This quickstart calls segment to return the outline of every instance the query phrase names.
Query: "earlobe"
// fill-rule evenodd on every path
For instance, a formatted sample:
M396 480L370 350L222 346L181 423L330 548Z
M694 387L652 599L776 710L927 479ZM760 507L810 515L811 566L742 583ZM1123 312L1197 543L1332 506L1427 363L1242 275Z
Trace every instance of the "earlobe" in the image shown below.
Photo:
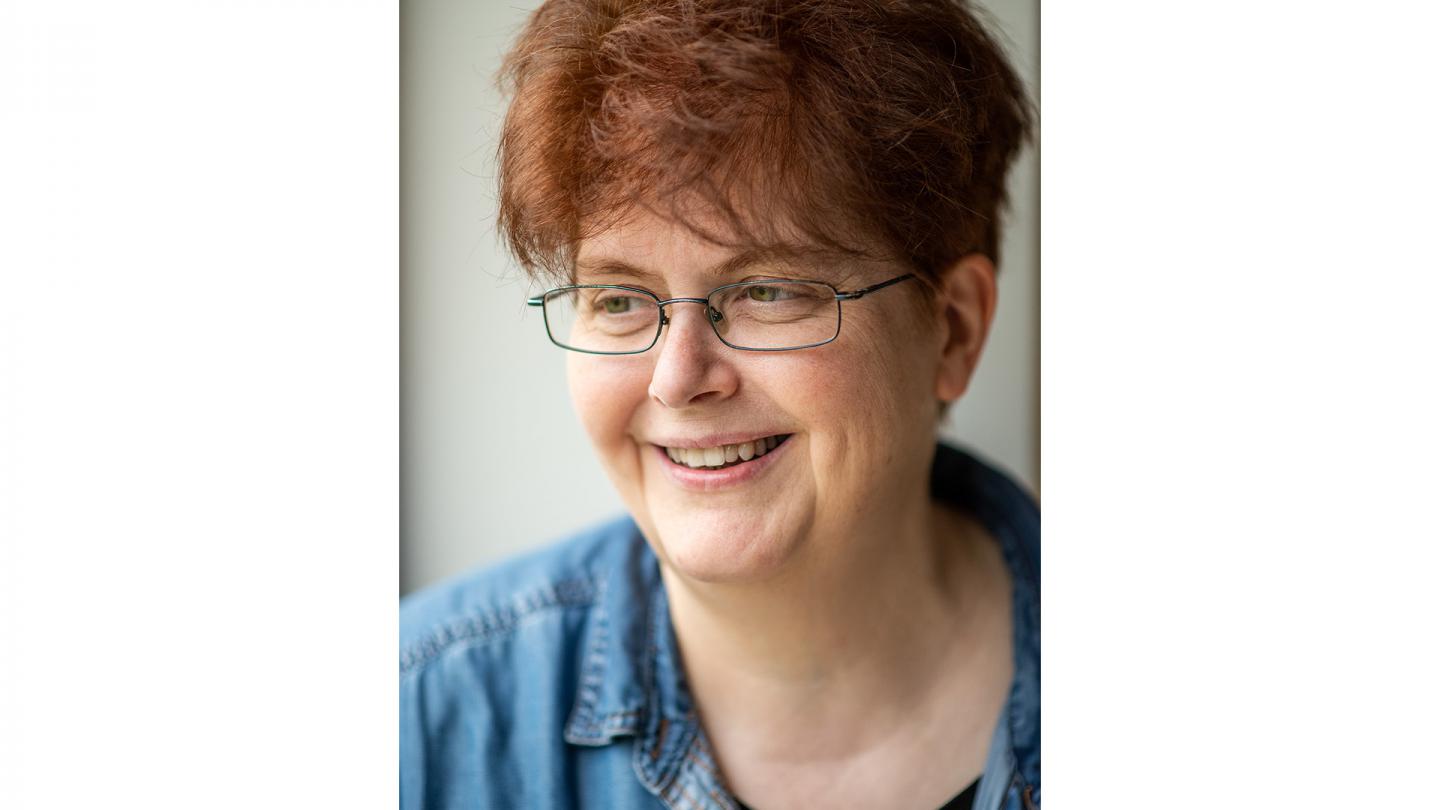
M936 377L936 397L944 402L950 402L960 397L966 390L981 355L994 315L997 301L996 270L990 258L980 253L971 253L961 258L941 273L936 290L936 311L941 339L941 351Z

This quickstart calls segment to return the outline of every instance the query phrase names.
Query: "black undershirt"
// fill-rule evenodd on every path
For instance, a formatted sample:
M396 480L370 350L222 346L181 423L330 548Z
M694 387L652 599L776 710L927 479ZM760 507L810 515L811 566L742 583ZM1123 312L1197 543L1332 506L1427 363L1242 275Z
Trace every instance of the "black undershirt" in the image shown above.
M976 796L979 779L974 781L960 793L947 802L940 810L972 810ZM754 810L736 798L735 802L741 810Z

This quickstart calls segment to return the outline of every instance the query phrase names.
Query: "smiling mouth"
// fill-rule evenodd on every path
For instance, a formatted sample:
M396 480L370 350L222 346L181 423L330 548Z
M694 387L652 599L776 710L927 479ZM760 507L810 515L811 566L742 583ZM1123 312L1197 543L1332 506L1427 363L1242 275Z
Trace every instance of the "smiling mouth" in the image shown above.
M704 448L662 448L668 457L676 464L695 469L717 470L740 465L762 456L784 443L792 434L780 434L738 444L733 444Z

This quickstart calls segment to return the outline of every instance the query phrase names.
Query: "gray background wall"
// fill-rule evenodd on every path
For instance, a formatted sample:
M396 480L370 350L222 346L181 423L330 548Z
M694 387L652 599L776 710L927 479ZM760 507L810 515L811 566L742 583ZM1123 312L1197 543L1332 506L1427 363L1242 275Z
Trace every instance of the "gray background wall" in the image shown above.
M494 227L495 193L493 155L504 106L493 80L500 58L536 2L406 0L401 7L401 593L445 576L552 540L622 509L573 414L564 380L563 353L544 340L542 324L522 303L533 290L500 246ZM1038 383L1039 343L1038 161L1033 147L1022 156L1011 178L1014 203L1003 248L999 312L984 359L970 392L951 410L943 435L977 451L1039 491ZM991 0L979 4L990 14L1034 96L1038 98L1038 1Z

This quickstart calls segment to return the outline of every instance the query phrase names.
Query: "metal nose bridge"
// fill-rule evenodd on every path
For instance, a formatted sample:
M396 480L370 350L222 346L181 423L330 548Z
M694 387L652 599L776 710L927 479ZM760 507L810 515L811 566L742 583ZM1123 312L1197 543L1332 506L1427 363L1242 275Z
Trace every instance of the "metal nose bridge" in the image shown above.
M666 310L667 306L674 303L695 303L707 306L707 316L712 326L724 318L723 314L709 305L709 298L680 297L662 300L657 302L661 312L661 327L670 324L670 318Z

